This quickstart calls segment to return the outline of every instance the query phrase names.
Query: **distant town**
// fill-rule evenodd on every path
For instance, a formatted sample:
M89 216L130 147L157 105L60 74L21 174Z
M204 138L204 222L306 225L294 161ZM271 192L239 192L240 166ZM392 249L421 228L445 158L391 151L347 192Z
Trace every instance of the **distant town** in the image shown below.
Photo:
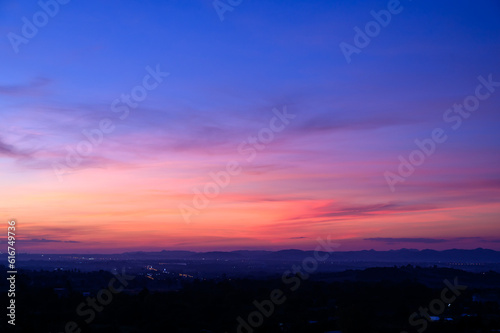
M500 328L500 285L499 252L482 249L470 250L426 251L404 250L380 252L375 251L341 252L336 253L323 262L312 265L304 261L311 253L307 251L289 250L271 252L261 251L208 252L202 253L182 251L139 252L110 255L83 255L19 254L16 292L18 313L16 321L28 332L233 332L243 333L260 332L309 332L313 333L338 332L498 332ZM438 259L429 260L428 255Z

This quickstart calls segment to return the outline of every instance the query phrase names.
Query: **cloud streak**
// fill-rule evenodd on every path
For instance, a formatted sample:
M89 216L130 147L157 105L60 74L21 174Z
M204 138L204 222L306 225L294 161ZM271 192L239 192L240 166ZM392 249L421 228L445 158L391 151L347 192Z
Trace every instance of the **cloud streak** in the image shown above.
M29 97L36 96L41 94L41 89L46 86L50 84L51 80L43 77L38 77L26 84L14 85L0 85L0 95L15 97Z
M26 240L23 242L41 243L82 243L78 241L68 240L61 240L47 239L43 238L39 239L34 238L32 239Z
M378 237L374 238L366 238L363 240L370 241L383 242L388 244L401 243L418 243L431 244L448 242L449 240L444 239L424 238L403 238Z

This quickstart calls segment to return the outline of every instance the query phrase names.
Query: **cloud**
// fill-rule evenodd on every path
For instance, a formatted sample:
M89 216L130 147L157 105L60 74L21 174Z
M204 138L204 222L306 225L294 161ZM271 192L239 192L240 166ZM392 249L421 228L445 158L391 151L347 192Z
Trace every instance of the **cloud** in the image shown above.
M7 144L0 139L0 156L15 157L19 156L19 154L14 148L12 145Z
M319 115L311 118L305 121L300 125L298 127L299 130L309 132L316 132L340 130L369 130L387 127L415 124L416 120L408 118L400 118L393 116L368 117L361 119L347 119L335 118L328 114L323 115Z
M276 220L272 223L262 225L257 228L267 232L288 229L321 227L321 226L351 223L350 221L357 223L361 220L381 216L401 215L410 212L424 212L434 210L438 208L433 204L423 204L395 202L364 204L343 204L329 200L319 206L303 209L297 212L293 212L288 215Z
M0 95L13 96L33 96L39 94L41 88L45 86L51 82L51 80L42 77L38 77L26 84L16 85L0 85Z
M0 159L1 157L13 159L14 161L19 162L25 163L25 162L33 160L33 153L26 150L22 150L12 145L7 143L0 137Z
M380 237L374 238L366 238L363 240L370 241L383 242L388 244L401 243L419 243L430 244L450 242L476 241L498 243L500 243L500 239L486 239L483 237L457 237L445 239L431 238L402 238Z
M35 239L26 240L26 242L43 243L51 243L56 242L61 243L59 242L66 243L80 243L82 242L76 241L70 241L72 240L66 241L60 240L44 239L46 238L39 239L33 238Z
M419 211L424 211L436 209L436 207L431 205L406 205L402 203L381 203L377 204L355 205L340 206L337 202L333 202L324 205L312 211L305 215L300 215L288 218L285 220L296 220L320 218L330 218L341 217L345 219L349 218L354 219L361 217L372 215L378 215L396 213L402 212L400 213Z
M288 239L305 239L308 237L291 237Z
M383 242L388 244L399 243L423 243L428 244L439 243L448 242L449 240L442 239L426 238L388 238L378 237L376 238L366 238L363 240L372 241Z

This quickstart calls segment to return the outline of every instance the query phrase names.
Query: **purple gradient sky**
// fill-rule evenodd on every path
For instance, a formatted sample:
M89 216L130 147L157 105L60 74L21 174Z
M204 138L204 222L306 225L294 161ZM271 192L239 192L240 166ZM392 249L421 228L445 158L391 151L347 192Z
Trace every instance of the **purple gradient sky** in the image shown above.
M338 45L342 42L353 43L355 25L363 28L372 18L369 11L387 9L387 1L244 1L220 21L211 1L72 1L59 7L59 12L15 53L7 34L21 34L23 16L31 19L40 9L36 1L0 1L0 127L0 206L4 220L18 219L20 248L32 252L114 252L124 250L190 249L188 250L314 248L317 237L330 236L341 244L340 250L364 249L482 247L500 250L500 158L500 86L455 130L442 119L445 111L474 93L480 75L500 82L500 5L495 1L401 1L402 10L348 64ZM414 140L429 138L433 129L442 127L448 138L392 193L384 177L385 171L397 172L399 154L406 158L416 147ZM231 160L239 161L242 171L187 224L179 209L181 204L193 206L194 190L211 181L208 173L222 171ZM116 128L75 168L68 167L60 182L53 169L53 163L66 164L66 146L74 147L85 138L81 131L95 129L103 118L110 118ZM143 82L147 66L157 67L170 74L124 119L110 109L113 101ZM295 116L250 162L237 150L240 144L269 125L274 109L284 109Z

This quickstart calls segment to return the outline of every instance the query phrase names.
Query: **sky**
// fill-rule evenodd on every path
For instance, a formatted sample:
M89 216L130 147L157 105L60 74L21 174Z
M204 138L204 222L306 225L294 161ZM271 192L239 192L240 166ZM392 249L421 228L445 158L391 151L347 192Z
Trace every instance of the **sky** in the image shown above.
M248 0L84 1L68 0L17 1L5 0L0 5L0 210L5 229L9 220L16 219L17 251L36 253L116 253L126 251L188 250L199 251L251 249L315 249L319 238L335 240L339 251L359 250L481 248L500 250L500 161L499 157L500 139L500 4L495 0L465 1L344 1Z

